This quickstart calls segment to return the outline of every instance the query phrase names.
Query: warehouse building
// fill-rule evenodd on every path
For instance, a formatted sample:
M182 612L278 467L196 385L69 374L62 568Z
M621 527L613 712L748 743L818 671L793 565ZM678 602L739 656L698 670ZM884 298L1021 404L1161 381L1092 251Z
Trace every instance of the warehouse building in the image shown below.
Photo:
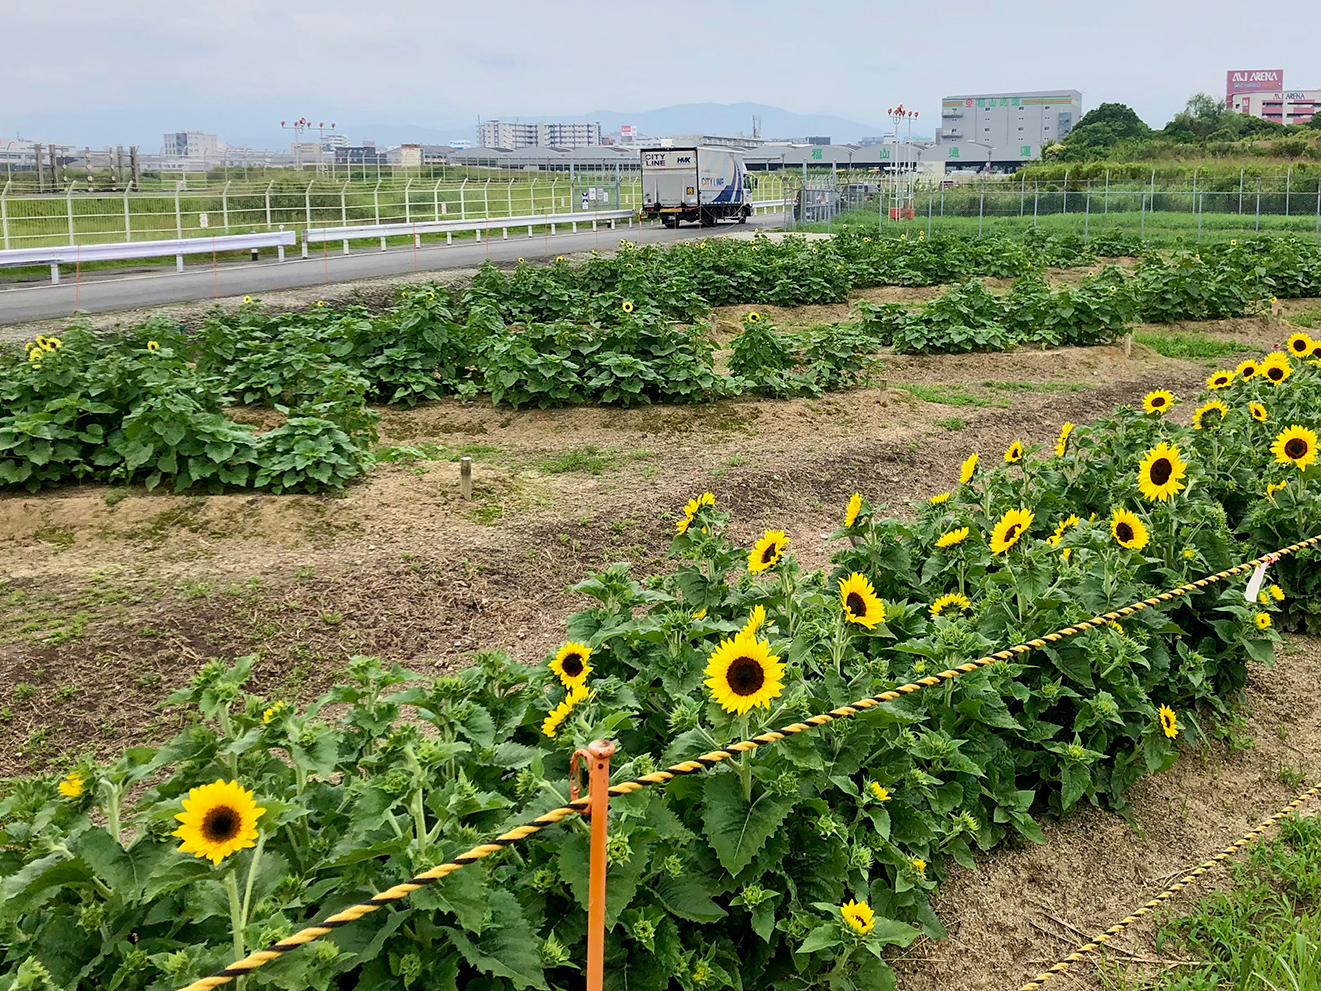
M485 148L513 150L534 147L578 148L602 145L600 123L546 122L527 123L495 120L481 122L477 128L478 145Z
M1305 124L1311 121L1321 107L1321 89L1306 90L1289 90L1277 92L1237 93L1231 97L1231 104L1234 111L1282 124Z
M1081 92L1076 90L1038 91L947 96L942 101L942 123L936 135L937 145L943 149L943 157L950 167L965 164L1013 167L1038 158L1044 144L1061 141L1082 116Z

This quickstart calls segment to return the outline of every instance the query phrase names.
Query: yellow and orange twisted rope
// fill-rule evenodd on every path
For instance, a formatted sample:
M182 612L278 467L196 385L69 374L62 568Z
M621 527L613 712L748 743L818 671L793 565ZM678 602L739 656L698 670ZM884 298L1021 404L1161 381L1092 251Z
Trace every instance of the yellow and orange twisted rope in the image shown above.
M1132 913L1079 947L1059 962L1020 987L1019 991L1035 991L1052 978L1066 971L1071 965L1080 961L1106 944L1130 925L1162 905L1194 880L1254 842L1268 829L1309 800L1321 793L1321 781L1272 815L1263 820L1238 839L1213 855Z
M841 719L848 718L879 705L1044 646L1172 600L1261 565L1321 543L1321 534L1120 608L952 668L759 735L654 772L609 787L610 797L618 797L686 775L704 771L741 753L778 742L786 737ZM335 930L487 856L587 808L589 798L582 798L549 811L408 880L395 885L368 900L346 908L179 990L180 991L211 991Z

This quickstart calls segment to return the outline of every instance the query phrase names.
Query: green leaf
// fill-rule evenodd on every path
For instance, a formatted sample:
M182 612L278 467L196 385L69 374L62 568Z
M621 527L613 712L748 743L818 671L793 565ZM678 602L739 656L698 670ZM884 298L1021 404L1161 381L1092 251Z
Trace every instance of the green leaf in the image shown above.
M811 931L797 950L798 954L808 954L818 952L839 945L841 941L838 922L832 920L817 927Z
M690 921L706 923L713 922L725 917L728 913L713 901L713 897L717 892L706 877L685 872L678 877L662 876L654 888L658 898L672 914Z
M793 798L775 798L765 791L750 803L744 799L741 784L736 773L714 775L707 780L704 792L704 817L705 833L722 864L731 874L737 874L753 860L768 838L781 824L793 808Z
M632 901L636 893L639 878L647 863L651 842L635 835L631 837L632 851L628 859L608 866L606 885L606 927L613 927L620 914ZM575 899L585 910L588 906L590 889L589 838L584 834L575 834L562 841L556 861L561 878L569 884Z
M516 989L532 987L542 989L547 987L540 960L538 942L515 896L507 891L494 889L491 893L491 921L478 936L472 937L458 929L444 929L466 961L480 972L508 979Z

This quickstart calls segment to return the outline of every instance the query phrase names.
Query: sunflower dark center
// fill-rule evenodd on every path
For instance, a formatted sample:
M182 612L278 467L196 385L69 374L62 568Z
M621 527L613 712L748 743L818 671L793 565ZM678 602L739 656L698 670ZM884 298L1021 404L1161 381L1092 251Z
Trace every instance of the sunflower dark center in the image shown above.
M1014 523L1006 530L1005 537L1006 542L1015 540L1022 528L1021 524Z
M1229 379L1224 376L1217 376L1215 382L1216 385L1222 386L1228 383Z
M779 545L773 542L764 549L760 560L764 564L772 563L779 556Z
M1278 366L1273 366L1267 370L1267 377L1274 381L1279 381L1283 379L1284 373L1282 368Z
M859 617L865 616L867 611L866 604L862 596L857 592L849 592L845 599L845 606L852 615Z
M205 839L213 844L231 840L238 834L241 823L241 817L237 810L227 806L218 806L207 813L201 825L201 832Z
M584 668L584 662L581 654L574 652L566 655L561 662L562 669L567 677L573 678L579 676L582 672Z
M1298 437L1294 437L1287 441L1284 447L1285 454L1290 458L1296 460L1305 456L1308 450L1308 444L1306 440Z
M1299 354L1302 354L1308 351L1309 345L1300 340L1293 343L1293 350Z
M1150 468L1150 478L1153 483L1158 486L1164 485L1169 479L1173 472L1172 463L1166 458L1159 458L1153 462Z
M1151 399L1151 404L1153 408L1162 408L1166 403L1166 398L1159 396Z
M1115 531L1118 540L1123 543L1131 542L1134 538L1134 530L1128 522L1120 522L1116 524Z
M763 666L757 659L745 656L741 656L731 663L727 675L727 680L730 688L736 695L747 696L755 694L761 689L765 682L765 674Z

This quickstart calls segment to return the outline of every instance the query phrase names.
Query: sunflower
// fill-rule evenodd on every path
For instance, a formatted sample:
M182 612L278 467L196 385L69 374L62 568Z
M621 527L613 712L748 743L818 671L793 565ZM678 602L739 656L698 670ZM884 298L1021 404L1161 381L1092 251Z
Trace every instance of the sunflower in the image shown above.
M286 703L282 701L278 701L274 704L263 711L263 724L267 725L283 711L286 707Z
M1251 359L1246 359L1237 366L1236 373L1245 381L1249 380L1254 377L1259 373L1259 368L1256 362Z
M789 539L784 531L778 531L766 530L762 538L758 540L749 554L747 566L750 573L758 573L773 567L778 561L789 543Z
M213 783L191 789L182 803L183 811L174 816L182 825L171 834L182 840L179 851L193 854L197 857L210 859L215 866L232 853L254 846L258 835L257 820L267 810L256 806L252 791L245 789L236 781L217 780Z
M752 610L741 632L745 636L751 636L766 622L766 611L764 605L758 604Z
M543 735L549 738L554 738L558 731L559 727L577 705L587 698L588 691L585 685L579 685L568 692L565 699L549 712L543 721L542 728Z
M848 926L860 935L865 935L874 928L874 912L867 903L850 900L849 902L844 903L841 909L841 915Z
M676 521L675 525L678 534L685 534L699 509L704 506L714 505L714 495L708 491L693 499L690 499L684 508L684 517Z
M928 863L923 858L913 858L910 862L915 872L919 874L924 874Z
M1159 720L1165 736L1170 739L1177 737L1178 733L1176 716L1173 710L1165 705L1161 705L1158 710Z
M705 670L707 687L711 689L715 701L727 712L742 716L755 707L769 707L771 700L782 695L784 668L777 655L770 654L769 642L757 640L755 636L740 633L733 638L722 641L710 656Z
M1147 414L1162 415L1168 411L1174 400L1172 393L1167 390L1155 390L1145 395L1143 399L1143 409Z
M1272 584L1268 590L1271 597L1278 602L1284 600L1285 595L1281 587L1277 584Z
M855 492L851 497L847 505L843 527L848 528L853 527L856 522L862 506L862 499L859 493Z
M1034 519L1034 514L1022 508L1008 510L994 526L990 541L990 548L993 554L1005 553L1017 543Z
M1165 501L1186 487L1182 480L1186 474L1186 464L1181 460L1179 449L1162 442L1146 453L1139 466L1138 473L1138 489L1147 499L1155 501Z
M624 313L631 314L634 310L634 303L630 300L627 299L622 302L621 307Z
M1249 403L1249 411L1253 420L1260 422L1265 422L1268 416L1266 408L1262 404L1255 402Z
M1291 375L1292 367L1289 362L1287 356L1280 352L1272 352L1264 357L1259 365L1259 372L1264 376L1274 385L1280 385Z
M941 505L947 502L952 494L948 491L946 491L933 496L929 500L930 504L935 505Z
M1287 480L1279 483L1268 483L1265 493L1266 497L1274 501L1274 494L1279 491L1287 487Z
M749 323L753 324L758 323L762 320L762 315L756 311L751 311L745 315L744 320Z
M1020 441L1016 440L1006 449L1004 456L1004 461L1008 464L1013 464L1018 462L1022 459L1024 452L1023 447Z
M576 642L566 642L549 663L550 670L555 673L564 687L570 691L584 684L593 669L588 662L592 651L587 645Z
M69 799L75 799L80 797L84 790L84 780L81 774L76 771L66 776L58 785L59 795Z
M1315 343L1306 332L1298 331L1293 334L1287 339L1286 346L1289 353L1300 358L1308 357Z
M965 526L947 532L937 539L935 545L938 548L947 548L958 544L968 537L969 533L969 528Z
M874 781L869 784L869 789L874 798L878 801L882 803L890 801L892 797L887 788Z
M1264 612L1260 612L1255 615L1254 621L1256 628L1263 631L1271 627L1272 623L1269 614Z
M1271 453L1275 455L1275 464L1293 464L1300 470L1304 470L1316 460L1317 436L1314 431L1294 424L1280 432L1271 447Z
M1055 446L1055 451L1058 456L1063 457L1067 452L1069 440L1074 428L1074 424L1067 420L1062 426L1060 433Z
M974 451L962 463L959 476L959 480L960 484L966 484L971 481L978 462L978 454Z
M1228 414L1228 409L1224 403L1218 399L1212 399L1200 407L1194 412L1192 420L1194 427L1199 430L1205 427L1219 426ZM1213 413L1218 413L1218 418L1214 417L1204 423L1204 418Z
M933 618L941 615L947 610L953 608L960 613L967 611L970 607L970 600L964 595L957 593L951 593L938 597L932 604L929 609L930 614Z
M1208 388L1213 390L1228 387L1232 382L1234 378L1234 373L1227 370L1218 370L1206 379L1206 384Z
M150 351L157 351L159 348L159 343L153 340L149 340L146 345L147 349Z
M1139 518L1131 511L1116 508L1113 513L1111 530L1116 542L1122 547L1128 549L1141 550L1148 544L1149 540L1148 532Z
M848 621L872 629L885 619L885 606L876 595L872 584L864 575L854 571L848 578L839 580L840 598L844 616Z
M252 297L245 294L243 298L243 304L250 304L252 301Z

